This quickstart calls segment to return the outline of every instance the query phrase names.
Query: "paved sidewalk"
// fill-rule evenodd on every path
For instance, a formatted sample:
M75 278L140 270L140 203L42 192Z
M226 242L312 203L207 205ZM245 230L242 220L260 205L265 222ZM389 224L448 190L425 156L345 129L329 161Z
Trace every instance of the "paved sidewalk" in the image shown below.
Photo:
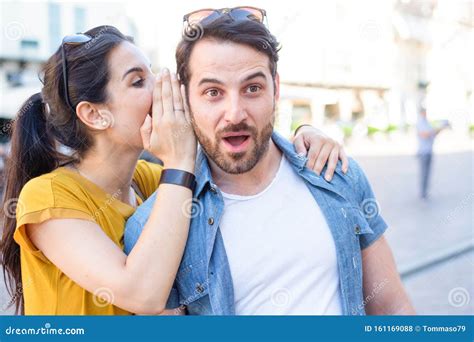
M387 146L388 156L375 155L367 156L361 146L353 148L352 155L364 169L371 183L381 208L381 213L389 225L386 235L392 247L398 267L402 270L413 265L446 253L452 252L459 246L474 245L474 189L473 185L474 169L474 154L472 150L472 141L467 143L462 137L458 139L448 134L436 142L435 148L442 151L434 156L430 198L427 202L419 199L418 159L406 152L409 146L410 137L393 142L397 147L383 145L389 142L377 141L377 149L381 151ZM474 314L474 252L470 251L450 260L436 264L431 267L404 278L404 282L419 314Z

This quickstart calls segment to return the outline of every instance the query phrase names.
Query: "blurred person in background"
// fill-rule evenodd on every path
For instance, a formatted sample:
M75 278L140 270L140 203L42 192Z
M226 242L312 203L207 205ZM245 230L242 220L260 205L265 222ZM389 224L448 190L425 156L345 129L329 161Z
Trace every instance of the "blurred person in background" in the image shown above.
M441 126L435 129L428 120L427 115L426 107L420 107L419 116L417 124L418 150L417 156L420 164L420 195L421 199L426 200L428 197L428 190L431 173L434 140L441 131L449 126L449 122L443 122Z

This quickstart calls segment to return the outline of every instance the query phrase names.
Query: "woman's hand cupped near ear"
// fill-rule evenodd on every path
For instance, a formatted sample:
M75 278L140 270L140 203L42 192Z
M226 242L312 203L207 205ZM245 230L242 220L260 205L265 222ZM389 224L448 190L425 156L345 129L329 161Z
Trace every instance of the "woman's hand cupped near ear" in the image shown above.
M172 168L181 169L190 172L194 172L194 165L196 156L197 144L196 138L192 128L190 114L185 97L184 86L180 86L179 82L175 74L164 69L162 73L157 76L153 93L153 99L152 116L147 116L140 130L144 148L163 161L165 168Z

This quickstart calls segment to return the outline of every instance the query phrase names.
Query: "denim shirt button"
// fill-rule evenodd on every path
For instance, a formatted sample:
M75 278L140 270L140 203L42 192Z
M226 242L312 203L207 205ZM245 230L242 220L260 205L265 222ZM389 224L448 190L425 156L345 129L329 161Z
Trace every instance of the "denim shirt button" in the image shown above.
M356 234L360 234L361 233L361 229L359 225L356 225L355 228L355 232Z
M197 284L196 289L197 292L200 293L204 292L204 289L202 285L201 284Z
M214 224L214 220L211 216L208 220L208 224L212 226Z

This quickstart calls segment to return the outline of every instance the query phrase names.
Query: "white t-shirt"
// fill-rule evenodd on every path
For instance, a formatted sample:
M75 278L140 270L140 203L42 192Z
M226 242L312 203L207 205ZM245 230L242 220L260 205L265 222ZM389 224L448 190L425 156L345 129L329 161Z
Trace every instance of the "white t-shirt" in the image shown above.
M242 196L223 193L225 207L220 226L232 276L235 299L236 315L342 315L340 299L339 278L335 245L332 235L320 208L302 179L295 172L283 156L279 169L274 179L269 186L257 195L249 196Z

